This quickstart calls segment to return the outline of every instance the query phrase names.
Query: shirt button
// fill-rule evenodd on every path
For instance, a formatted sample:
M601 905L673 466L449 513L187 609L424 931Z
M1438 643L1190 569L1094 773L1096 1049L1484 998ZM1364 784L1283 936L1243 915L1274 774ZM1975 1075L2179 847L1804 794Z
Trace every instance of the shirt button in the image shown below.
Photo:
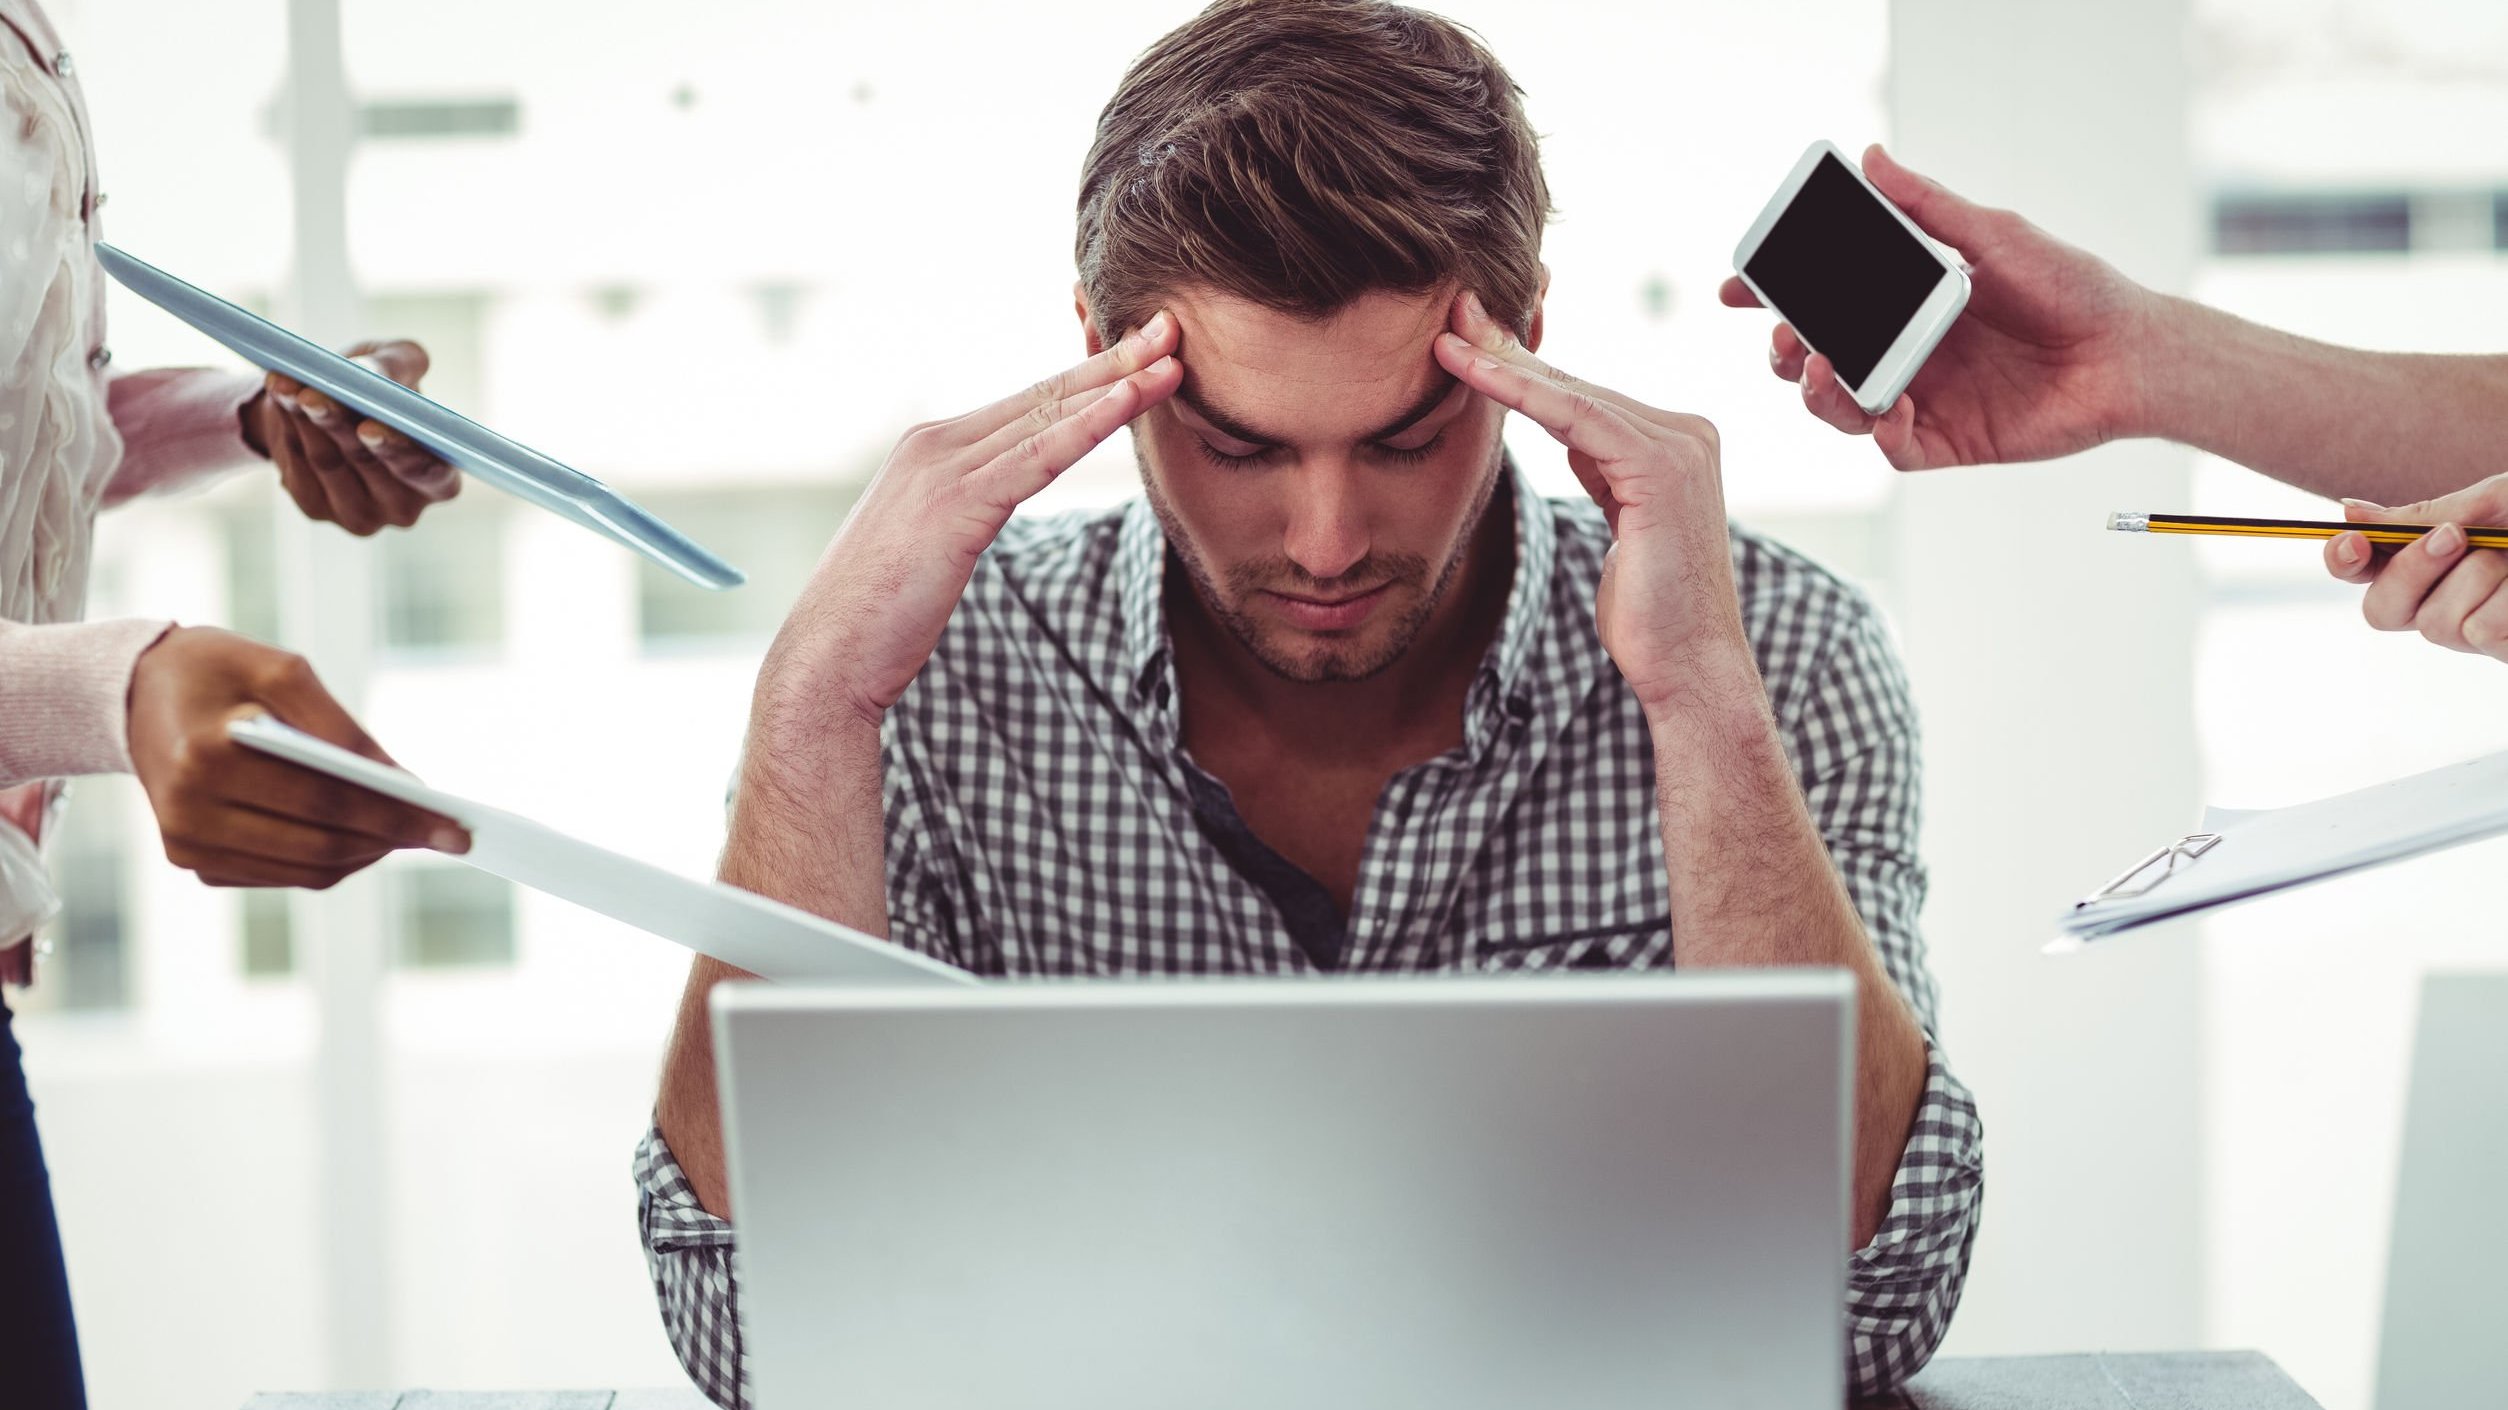
M110 347L100 347L92 352L88 360L92 369L102 371L112 360L113 355Z
M53 68L57 77L64 79L72 77L75 69L70 51L62 50L53 57Z
M109 200L109 193L100 191L92 196L91 209L102 209Z

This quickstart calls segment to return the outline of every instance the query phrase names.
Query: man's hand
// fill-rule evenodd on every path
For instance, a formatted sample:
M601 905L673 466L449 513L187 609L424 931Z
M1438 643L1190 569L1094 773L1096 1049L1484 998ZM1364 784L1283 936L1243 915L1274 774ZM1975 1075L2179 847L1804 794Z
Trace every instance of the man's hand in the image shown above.
M1980 207L1900 165L1876 144L1864 156L1864 174L1925 232L1958 251L1971 268L1971 301L1895 405L1877 419L1863 411L1840 383L1828 358L1809 351L1789 325L1775 328L1769 361L1776 376L1799 384L1807 409L1842 432L1872 436L1893 467L1904 470L2048 459L2097 446L2141 424L2151 370L2146 351L2163 301L2100 260L2050 237L2014 213ZM1738 278L1728 278L1719 293L1728 306L1755 307L1759 302Z
M2339 534L2326 544L2325 559L2328 570L2343 581L2368 585L2361 607L2369 624L2382 631L2417 631L2433 644L2508 662L2508 550L2468 548L2464 527L2508 527L2508 474L2501 474L2452 494L2417 504L2387 508L2356 500L2346 501L2347 517L2354 522L2439 525L2415 544L2380 550L2358 533Z
M771 649L759 680L759 708L774 709L789 700L812 710L841 709L876 727L927 661L984 552L1016 508L1118 429L1174 392L1181 380L1175 319L1162 312L1108 349L1016 395L964 416L912 428L878 471L823 557Z
M1569 465L1610 522L1614 539L1604 564L1597 606L1597 626L1604 647L1652 718L1698 679L1693 667L1702 650L1749 651L1733 583L1716 428L1703 418L1657 409L1562 373L1536 358L1467 291L1457 299L1452 332L1439 335L1434 350L1441 364L1476 391L1533 420L1567 448Z
M397 431L375 421L361 419L323 393L274 372L242 413L247 442L276 465L285 488L308 519L333 522L361 538L388 526L410 527L430 504L453 498L461 486L459 473ZM347 352L350 357L367 357L395 381L414 390L429 367L427 353L413 341L360 344Z
M134 768L156 814L168 860L217 886L326 888L399 847L424 847L456 853L468 850L469 838L452 821L242 747L227 736L232 719L265 712L297 728L383 763L392 761L327 693L303 658L217 629L175 627L142 655L132 678L128 733Z

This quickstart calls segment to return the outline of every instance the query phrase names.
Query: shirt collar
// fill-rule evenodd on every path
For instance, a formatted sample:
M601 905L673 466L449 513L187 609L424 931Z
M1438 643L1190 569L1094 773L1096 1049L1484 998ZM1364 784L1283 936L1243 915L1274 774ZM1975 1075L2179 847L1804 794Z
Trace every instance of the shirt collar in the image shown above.
M1557 550L1554 509L1530 486L1509 454L1500 471L1514 520L1514 573L1501 626L1466 699L1466 748L1477 758L1513 723L1527 722L1535 711L1535 694L1526 689L1525 674L1549 617ZM1169 548L1155 514L1144 498L1135 498L1125 512L1111 566L1122 631L1122 677L1131 703L1151 725L1153 737L1170 744L1177 736L1172 653L1164 619L1163 587Z

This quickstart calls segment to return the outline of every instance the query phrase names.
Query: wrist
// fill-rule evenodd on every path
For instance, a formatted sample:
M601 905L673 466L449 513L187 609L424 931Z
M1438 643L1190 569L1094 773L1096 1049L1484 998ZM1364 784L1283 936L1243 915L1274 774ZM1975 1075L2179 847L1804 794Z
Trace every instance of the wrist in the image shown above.
M2234 334L2235 322L2194 301L2171 295L2147 293L2136 331L2124 352L2132 375L2121 380L2133 390L2126 405L2117 409L2107 439L2156 438L2197 446L2206 440L2208 420L2220 411L2223 390L2217 372L2223 364L2222 349Z
M1729 636L1720 633L1696 638L1679 654L1679 668L1653 690L1640 692L1640 702L1650 730L1660 743L1669 734L1695 735L1702 729L1722 735L1737 727L1766 726L1769 720L1766 688L1748 639L1737 631Z
M253 454L265 460L271 459L270 452L262 432L261 420L268 397L267 388L256 391L240 405L237 413L242 441Z

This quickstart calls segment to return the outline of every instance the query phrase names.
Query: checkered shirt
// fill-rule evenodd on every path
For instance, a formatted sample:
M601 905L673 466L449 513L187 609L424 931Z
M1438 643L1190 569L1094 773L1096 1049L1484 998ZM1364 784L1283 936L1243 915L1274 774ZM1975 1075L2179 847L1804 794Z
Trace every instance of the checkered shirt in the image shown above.
M1214 781L1184 754L1160 598L1167 547L1154 515L1138 500L1110 512L1013 521L981 562L933 657L889 717L885 734L886 879L893 940L988 976L1317 974L1268 893L1226 860L1196 819ZM1394 777L1379 798L1338 967L1353 972L1541 971L1562 968L1666 969L1675 962L1649 727L1599 644L1592 612L1609 531L1590 503L1542 500L1511 474L1518 565L1503 626L1467 696L1464 746ZM1919 766L1916 726L1903 675L1874 610L1859 593L1793 551L1736 527L1732 549L1742 611L1787 752L1824 840L1886 967L1930 1035L1936 999L1917 926L1927 875L1916 854ZM1851 1390L1881 1394L1919 1370L1944 1334L1964 1279L1982 1191L1981 1128L1971 1098L1930 1045L1928 1078L1878 1235L1850 1258L1846 1315ZM635 1154L642 1239L668 1334L693 1382L722 1407L747 1405L732 1225L703 1212L657 1129Z

